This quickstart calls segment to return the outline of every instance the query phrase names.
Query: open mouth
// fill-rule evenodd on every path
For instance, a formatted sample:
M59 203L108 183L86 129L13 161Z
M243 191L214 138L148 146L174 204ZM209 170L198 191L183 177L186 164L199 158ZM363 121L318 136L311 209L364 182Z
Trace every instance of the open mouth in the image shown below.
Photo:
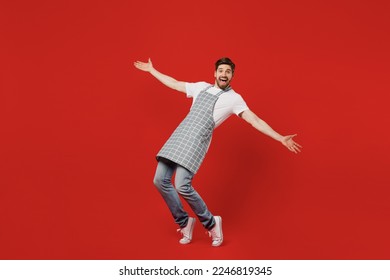
M229 80L226 78L223 77L219 78L220 81L225 83Z

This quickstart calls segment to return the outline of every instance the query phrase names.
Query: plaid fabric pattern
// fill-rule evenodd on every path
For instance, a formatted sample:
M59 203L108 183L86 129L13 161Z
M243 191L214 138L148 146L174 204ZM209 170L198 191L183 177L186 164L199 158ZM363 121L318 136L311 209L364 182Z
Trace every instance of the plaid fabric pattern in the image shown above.
M215 125L213 115L215 104L221 94L230 89L222 90L215 95L208 93L207 90L213 86L209 86L200 93L187 116L176 129L162 148L157 155L157 159L161 157L168 159L184 167L195 174L198 170L206 154L210 144L212 135Z

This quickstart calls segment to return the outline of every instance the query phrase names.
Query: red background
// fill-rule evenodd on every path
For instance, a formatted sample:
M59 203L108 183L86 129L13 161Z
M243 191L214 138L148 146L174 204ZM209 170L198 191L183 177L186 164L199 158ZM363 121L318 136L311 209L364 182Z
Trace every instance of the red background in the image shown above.
M388 110L390 50L389 1L308 1L181 1L26 1L2 1L0 5L1 51L0 74L0 259L390 259L389 194L389 115ZM148 74L134 69L132 61L152 58L155 68L182 81L213 81L213 63L222 56L230 56L237 64L233 86L245 99L252 110L282 134L298 133L296 141L304 146L303 152L296 156L276 142L259 133L237 117L233 117L216 130L208 156L193 183L213 213L223 216L225 243L221 248L211 248L210 241L198 222L193 244L180 247L175 225L164 203L152 184L156 163L154 156L189 108L191 100L165 87Z

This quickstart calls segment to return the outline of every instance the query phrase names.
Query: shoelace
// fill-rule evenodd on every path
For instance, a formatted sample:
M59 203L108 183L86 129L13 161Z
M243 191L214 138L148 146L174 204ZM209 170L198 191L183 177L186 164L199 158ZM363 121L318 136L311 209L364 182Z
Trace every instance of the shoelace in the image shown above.
M214 228L212 229L211 230L207 232L210 238L211 236L212 238L213 241L222 239L216 235L218 234L216 233Z
M184 233L184 229L183 228L179 228L178 227L177 232L180 232L182 236L188 238L188 236Z

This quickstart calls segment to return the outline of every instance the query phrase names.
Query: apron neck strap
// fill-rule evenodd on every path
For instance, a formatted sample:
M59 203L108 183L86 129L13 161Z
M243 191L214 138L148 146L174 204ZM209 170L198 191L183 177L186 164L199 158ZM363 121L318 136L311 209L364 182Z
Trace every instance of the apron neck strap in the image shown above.
M229 85L227 88L223 89L222 89L215 95L218 96L219 96L223 93L231 90L233 88ZM203 92L205 92L209 89L213 87L215 85L210 85L204 89Z
M226 88L224 89L219 90L221 91L220 92L219 91L217 95L219 98L220 95L231 90L232 89L230 85Z

